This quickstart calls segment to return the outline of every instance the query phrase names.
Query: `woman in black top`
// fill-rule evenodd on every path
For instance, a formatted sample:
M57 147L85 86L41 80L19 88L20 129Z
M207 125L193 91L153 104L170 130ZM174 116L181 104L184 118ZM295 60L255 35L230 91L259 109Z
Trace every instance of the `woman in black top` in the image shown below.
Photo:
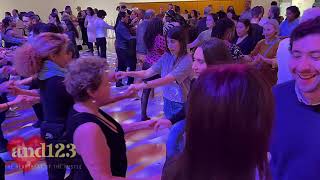
M69 118L67 124L67 138L75 145L77 154L75 158L75 164L82 169L75 169L74 179L78 180L99 179L117 179L117 177L125 177L127 168L126 146L125 144L124 133L138 129L151 127L156 121L148 121L133 123L123 127L110 116L102 111L100 107L106 104L110 101L110 86L107 71L107 63L104 59L96 57L84 57L72 62L68 68L65 80L67 92L73 96L75 103L69 114Z
M31 40L16 51L14 63L17 73L24 77L29 77L37 74L37 79L39 83L41 104L42 104L44 117L44 121L41 126L41 135L47 144L52 144L54 148L56 143L67 143L64 133L65 131L65 124L68 115L68 111L74 103L72 97L67 93L63 83L64 79L64 68L72 59L72 53L68 48L69 40L67 36L65 35L54 33L43 33L31 39ZM47 157L46 162L48 166L48 175L50 180L64 179L66 170L64 167L70 163L70 159L66 158L59 158ZM34 94L38 92L31 90ZM26 94L29 92L20 92Z
M244 55L246 55L250 54L253 49L254 49L256 44L254 39L251 34L251 24L249 20L247 19L242 19L244 20L239 20L236 25L236 29L237 37L234 41L234 45L235 43L241 50Z

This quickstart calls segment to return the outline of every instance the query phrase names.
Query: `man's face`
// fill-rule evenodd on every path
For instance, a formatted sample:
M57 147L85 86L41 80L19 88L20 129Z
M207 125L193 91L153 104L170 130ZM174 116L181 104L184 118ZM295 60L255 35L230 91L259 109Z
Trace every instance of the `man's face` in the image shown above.
M303 38L293 42L292 49L292 57L289 63L289 67L292 74L296 82L297 86L302 93L311 93L315 92L320 91L320 43L316 43L320 41L320 34L316 34L314 35L309 35Z
M30 18L29 17L25 17L25 15L22 20L23 20L23 24L25 28L30 28L32 26L32 22Z

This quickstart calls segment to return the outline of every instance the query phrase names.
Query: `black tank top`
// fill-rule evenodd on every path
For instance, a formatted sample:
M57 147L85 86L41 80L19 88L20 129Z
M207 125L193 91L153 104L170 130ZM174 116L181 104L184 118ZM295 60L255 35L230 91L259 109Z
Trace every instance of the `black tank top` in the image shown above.
M101 110L98 111L107 119L109 124L110 123L117 127L117 132L115 132L109 128L103 120L96 116L92 114L88 113L80 113L72 109L69 114L67 125L67 136L70 142L73 142L73 135L76 129L81 125L90 122L96 123L100 127L104 134L106 139L107 139L107 143L110 149L110 161L105 163L110 163L111 171L113 176L122 177L126 177L127 165L126 148L124 136L124 132L120 124L117 122L110 116ZM92 178L87 167L86 167L82 158L79 154L77 154L73 164L77 167L82 167L74 169L73 179L78 180L88 180Z

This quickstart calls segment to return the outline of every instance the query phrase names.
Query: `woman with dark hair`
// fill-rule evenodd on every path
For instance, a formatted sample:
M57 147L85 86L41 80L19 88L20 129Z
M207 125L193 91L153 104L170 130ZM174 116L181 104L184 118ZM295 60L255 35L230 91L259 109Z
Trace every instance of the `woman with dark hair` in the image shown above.
M271 179L269 170L268 155L270 137L274 115L274 104L271 90L267 85L266 81L260 76L258 71L246 65L241 65L229 65L217 66L204 72L194 83L188 99L188 109L186 127L186 144L185 149L182 154L178 156L164 167L162 180L185 180L212 179L219 180L232 179L255 180L257 176L260 179Z
M242 53L240 48L234 44L232 44L235 34L235 25L233 21L228 18L224 18L218 20L215 27L212 32L211 36L223 40L229 48L234 60L237 61L243 60L242 59L243 57L243 53Z
M251 52L255 47L256 43L254 37L252 37L251 25L250 20L246 19L242 19L237 22L236 27L237 38L234 40L234 44L236 44L241 50L244 55L247 55L251 53Z
M94 42L96 42L96 30L94 24L97 18L92 8L90 7L88 7L87 10L87 15L85 19L85 26L87 29L88 41L87 46L88 44L89 52L91 52L93 55L94 50L93 45Z
M215 38L213 38L207 41L206 41L199 47L195 51L193 58L193 63L192 68L194 76L193 82L198 78L200 74L208 68L216 65L227 64L231 64L234 62L232 57L228 48L222 40ZM156 120L155 129L162 128L171 128L166 145L167 157L167 161L174 157L178 154L182 152L184 148L185 141L183 137L185 132L185 119L177 123L172 127L172 123L167 119L160 119ZM190 87L192 88L193 83Z
M2 20L2 28L4 32L3 31L4 36L6 36L9 38L4 39L4 44L5 48L9 48L14 46L18 46L20 44L18 44L10 40L13 39L18 39L22 41L24 39L14 30L16 26L16 24L12 17L6 17L6 18Z
M174 27L169 30L166 40L167 44L167 52L150 68L146 70L139 71L133 72L118 72L117 76L121 78L128 77L126 76L132 77L143 78L143 79L151 77L157 74L161 74L161 78L154 80L137 84L132 84L129 88L137 91L145 89L153 88L163 86L164 112L166 119L170 120L172 124L184 119L185 111L184 109L187 96L190 87L192 70L192 58L187 52L187 42L185 29L181 27Z
M64 32L69 38L73 45L75 50L76 50L76 58L80 57L79 50L77 47L76 38L79 38L79 34L72 21L68 19L66 19L62 21L62 26L64 30Z
M233 59L228 48L225 43L221 40L216 38L209 39L211 40L206 41L200 46L195 50L195 52L193 56L193 64L192 68L195 76L196 78L200 76L200 74L208 68L214 65L226 64L230 64L234 63Z
M197 23L199 19L198 16L198 12L196 10L192 10L191 13L191 17L188 21L188 24L192 27L196 27Z
M163 24L162 19L158 18L155 18L148 22L146 29L147 34L146 32L144 35L144 41L146 45L147 49L147 53L146 58L143 64L142 70L146 70L148 69L158 61L165 52L166 48L165 38L163 35ZM148 100L151 90L152 89L144 89L142 94L141 101L141 121L150 119L147 115L147 110ZM151 81L160 78L159 74L156 75L146 79L143 80L145 81Z
M228 6L227 10L227 14L230 13L234 15L236 15L235 10L233 6Z
M59 17L58 14L54 13L51 13L49 16L49 24L53 24L58 28L60 33L61 33L65 30L63 28Z
M298 7L294 6L291 6L286 9L286 16L287 16L286 20L281 23L280 26L280 36L287 37L288 37L292 34L291 33L299 24L300 11Z
M206 18L206 25L208 29L200 33L196 40L189 44L188 45L188 49L193 49L191 48L197 47L203 43L205 41L209 40L211 37L212 31L218 19L217 15L210 13Z
M277 20L279 24L282 22L280 15L280 8L277 6L271 6L268 13L268 17L269 19L273 19Z
M78 14L77 18L78 20L79 26L81 31L82 37L82 45L87 45L88 39L87 33L87 29L84 24L85 24L86 12L87 11L81 10Z
M106 18L107 13L103 10L99 10L97 14L97 18L94 24L95 25L96 33L96 43L97 49L98 49L100 54L99 54L101 58L106 58L107 44L106 40L107 34L107 29L114 29L114 27L108 24L104 21L105 16Z
M58 16L59 13L57 9L55 8L53 8L51 12L51 14L57 14Z

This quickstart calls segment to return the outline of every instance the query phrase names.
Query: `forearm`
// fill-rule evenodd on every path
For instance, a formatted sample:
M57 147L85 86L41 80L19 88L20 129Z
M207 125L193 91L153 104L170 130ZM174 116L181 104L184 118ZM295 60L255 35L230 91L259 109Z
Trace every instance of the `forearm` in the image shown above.
M198 46L199 44L199 40L197 39L191 43L187 45L188 49L191 49Z
M264 62L276 67L277 65L277 59L275 58L263 58L263 60Z
M146 121L142 121L144 122L136 122L128 124L122 124L122 127L125 133L128 133L139 130L144 129L150 128L150 122Z
M145 83L145 85L144 89L147 89L154 88L166 85L171 83L175 81L175 78L171 76L165 76L167 77L157 79L155 80L149 81Z
M140 71L132 71L126 72L126 75L130 77L141 78L143 79L148 78L150 77L149 72L148 74L146 70L142 70Z
M35 90L20 90L19 94L21 95L25 95L37 97L41 97L40 96L39 90L33 89Z
M17 81L18 85L30 85L32 83L33 77L31 77L21 80Z

